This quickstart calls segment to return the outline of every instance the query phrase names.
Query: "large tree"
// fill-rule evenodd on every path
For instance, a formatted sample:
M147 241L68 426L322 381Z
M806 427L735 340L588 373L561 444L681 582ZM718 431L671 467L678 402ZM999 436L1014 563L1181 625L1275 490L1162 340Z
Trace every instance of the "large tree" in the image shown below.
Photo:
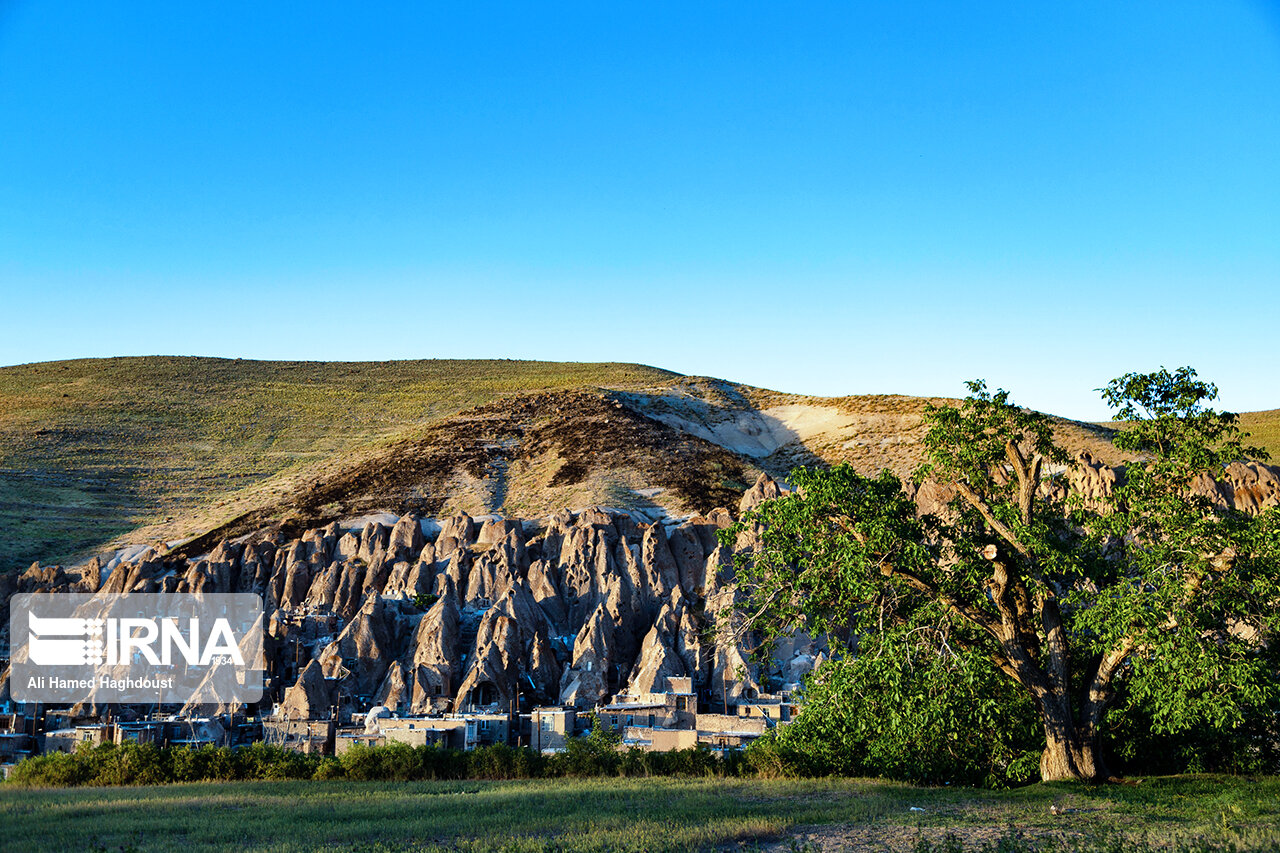
M865 479L846 465L793 472L797 492L763 504L739 523L755 544L739 563L737 583L752 606L753 627L769 637L800 630L845 639L847 655L890 631L896 638L919 637L929 653L983 658L1033 703L1044 729L1043 780L1108 778L1099 743L1105 714L1122 689L1145 697L1165 731L1236 725L1247 707L1275 703L1278 677L1260 649L1278 624L1280 514L1273 510L1253 518L1194 493L1192 482L1257 449L1243 447L1234 416L1205 407L1217 390L1185 369L1121 377L1103 389L1103 398L1118 411L1116 444L1133 458L1115 489L1085 499L1065 487L1070 466L1047 417L1014 405L1005 391L990 393L982 382L969 383L970 395L958 406L927 407L926 462L916 476L945 506L924 516L890 473Z

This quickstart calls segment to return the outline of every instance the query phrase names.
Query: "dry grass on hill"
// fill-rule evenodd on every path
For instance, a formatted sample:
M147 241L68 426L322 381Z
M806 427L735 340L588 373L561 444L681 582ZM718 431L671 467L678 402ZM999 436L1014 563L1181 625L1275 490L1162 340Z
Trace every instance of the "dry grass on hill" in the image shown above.
M732 504L760 469L784 478L795 465L849 462L867 476L887 468L907 478L922 461L923 408L957 401L886 394L823 398L788 394L706 377L687 377L643 365L491 361L407 361L368 363L265 362L201 358L150 357L70 361L0 367L0 571L69 559L112 543L183 540L216 529L230 530L261 522L312 519L371 508L540 514L550 509L598 504L692 512ZM1124 460L1111 444L1112 427L1058 419L1058 439L1072 455L1085 451L1111 465ZM1280 457L1280 410L1242 415L1242 426Z
M640 365L441 360L364 363L278 362L200 358L144 357L53 362L0 368L0 545L0 569L12 569L38 558L48 562L98 545L138 526L197 511L286 471L332 459L514 392L585 387L642 387L666 381L676 374Z
M1251 435L1245 442L1268 451L1271 465L1280 464L1280 408L1272 410L1246 413L1240 414L1240 428Z

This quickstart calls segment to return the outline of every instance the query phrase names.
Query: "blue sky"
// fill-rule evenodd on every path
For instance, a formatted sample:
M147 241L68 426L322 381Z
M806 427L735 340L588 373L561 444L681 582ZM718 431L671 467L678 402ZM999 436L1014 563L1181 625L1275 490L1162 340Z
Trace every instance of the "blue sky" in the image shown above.
M796 392L960 394L965 378L983 377L1032 406L1080 418L1105 416L1094 389L1120 373L1190 364L1222 387L1222 406L1239 410L1280 407L1280 9L1276 2L551 4L143 3L0 2L0 364L78 357L155 353L336 360L481 357L635 361Z

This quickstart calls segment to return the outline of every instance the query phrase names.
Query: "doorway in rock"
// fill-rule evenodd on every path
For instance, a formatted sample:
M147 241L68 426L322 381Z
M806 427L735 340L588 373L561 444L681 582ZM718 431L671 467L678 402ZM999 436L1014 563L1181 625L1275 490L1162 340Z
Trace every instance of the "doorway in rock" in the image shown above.
M501 697L495 685L491 682L486 682L477 683L469 692L467 704L473 708L485 708L500 701Z

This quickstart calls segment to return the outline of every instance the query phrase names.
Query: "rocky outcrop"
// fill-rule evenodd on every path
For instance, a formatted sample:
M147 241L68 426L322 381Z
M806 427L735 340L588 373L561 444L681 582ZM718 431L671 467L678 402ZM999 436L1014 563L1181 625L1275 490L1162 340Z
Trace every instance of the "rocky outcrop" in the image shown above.
M761 472L753 486L744 493L738 507L739 517L766 501L779 497L785 493L779 484L766 473Z
M680 587L686 595L702 595L703 574L707 553L703 538L694 520L687 520L669 531L668 538L668 545L677 568Z
M518 520L504 518L500 516L495 516L485 521L476 537L476 544L483 545L490 545L500 542L513 535L522 545L524 541L523 526Z
M327 678L343 678L351 694L372 696L385 678L387 668L395 656L395 641L399 631L396 616L390 604L379 596L369 597L356 615L346 626L341 633L321 654L319 660Z
M745 653L755 643L740 623L735 557L748 557L758 531L746 529L728 546L718 536L735 522L724 508L678 520L650 518L593 506L577 513L565 509L538 521L486 516L481 524L465 513L437 521L406 513L390 526L372 520L347 529L333 523L288 537L278 528L265 529L240 540L214 543L208 553L180 559L155 546L70 568L35 564L20 576L0 576L0 592L73 591L236 591L261 593L267 618L268 702L276 702L292 720L327 714L332 706L363 709L374 701L394 710L424 713L478 707L564 703L586 710L616 695L640 695L662 689L669 679L686 677L709 706L752 697L764 677L793 684L823 656L819 646L789 644L767 674ZM1195 491L1216 503L1255 512L1280 502L1280 469L1252 463L1229 465L1221 479L1197 481ZM1124 480L1124 471L1086 456L1053 474L1045 488L1070 490L1100 505ZM954 493L926 481L913 489L920 513L945 514ZM761 475L737 506L742 513L784 493L776 481Z
M713 698L718 691L721 701L733 704L746 699L752 699L760 696L759 673L759 664L748 657L740 642L729 640L717 644L714 650L709 688Z
M613 641L616 627L602 602L597 607L575 638L571 665L562 676L559 700L561 704L584 710L594 707L609 695L609 671Z
M386 548L388 556L394 561L405 559L410 556L416 556L421 550L424 544L424 539L419 518L411 513L402 517L391 530Z
M454 710L504 709L509 708L520 687L520 651L519 628L515 620L494 608L481 621L467 672L458 690Z
M1109 466L1096 459L1087 452L1081 454L1067 470L1066 477L1066 489L1079 497L1088 508L1101 509L1117 487L1124 483L1124 468ZM1065 497L1065 493L1060 493L1059 497Z
M439 558L445 558L457 550L466 548L475 543L476 531L474 521L467 513L463 513L444 520L436 540L436 550Z
M527 582L530 593L541 609L549 622L553 636L565 635L569 627L569 614L556 578L557 574L546 561L538 560L531 565L527 574Z
M1271 507L1280 506L1280 467L1275 467L1256 462L1234 462L1227 466L1222 477L1216 480L1202 474L1193 484L1193 490L1221 506L1232 506L1254 515Z
M327 679L319 662L313 660L301 673L296 683L285 691L283 700L274 715L277 719L294 721L328 719L331 715L331 710L337 703L337 693L335 683Z
M444 709L452 702L455 687L459 682L459 667L461 659L461 615L453 592L449 588L420 620L404 660L404 665L412 680L410 702L413 712L418 713Z
M365 524L361 532L359 548L355 556L360 561L367 565L373 562L378 555L385 554L389 539L390 531L386 526L376 522L372 521Z
M644 639L625 692L633 696L664 691L668 678L679 678L691 674L685 658L673 646L683 639L681 629L685 609L682 597L677 594L665 605Z
M371 699L376 705L386 709L410 711L412 697L412 686L409 682L404 665L397 661L390 665L381 684Z

